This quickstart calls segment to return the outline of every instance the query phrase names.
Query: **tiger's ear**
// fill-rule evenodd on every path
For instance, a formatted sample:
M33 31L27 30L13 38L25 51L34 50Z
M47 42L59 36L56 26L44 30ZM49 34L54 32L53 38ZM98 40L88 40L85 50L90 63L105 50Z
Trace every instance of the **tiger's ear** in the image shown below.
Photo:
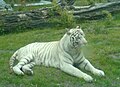
M80 29L80 26L77 26L76 29Z
M66 28L67 34L68 35L70 35L71 34L70 29Z

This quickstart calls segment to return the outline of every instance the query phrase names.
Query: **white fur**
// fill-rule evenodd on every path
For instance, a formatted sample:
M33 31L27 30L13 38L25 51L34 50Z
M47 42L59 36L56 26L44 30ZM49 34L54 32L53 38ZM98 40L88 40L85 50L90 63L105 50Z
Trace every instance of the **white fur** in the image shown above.
M90 62L86 59L80 50L82 48L80 48L83 44L87 43L86 39L85 38L84 32L78 27L74 28L76 29L71 29L64 35L60 41L50 42L45 42L41 43L35 42L37 43L28 44L28 45L23 47L16 51L16 53L11 57L10 62L10 67L14 72L15 73L19 75L24 75L24 73L28 72L32 74L33 74L32 67L35 65L41 65L49 66L61 69L63 71L69 74L77 77L82 78L86 81L90 82L94 79L89 75L88 75L80 70L79 68L83 68L84 69L89 71L96 75L100 76L104 76L104 72L93 67ZM77 45L76 43L74 47L73 43L70 41L70 37L72 37L72 34L76 32L77 31L78 31L78 35L80 39L75 39L78 40ZM19 62L18 64L13 67L14 61L16 58ZM77 64L76 65L78 68L77 68L73 65ZM68 33L69 31L69 35ZM73 40L74 42L74 39Z

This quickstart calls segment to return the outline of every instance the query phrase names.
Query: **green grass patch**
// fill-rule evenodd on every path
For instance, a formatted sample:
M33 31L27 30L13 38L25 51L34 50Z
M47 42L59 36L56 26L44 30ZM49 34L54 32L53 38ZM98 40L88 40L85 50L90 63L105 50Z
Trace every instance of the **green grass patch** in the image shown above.
M106 76L105 77L101 77L95 76L90 73L86 71L85 70L86 73L91 75L94 79L93 83L88 83L86 82L82 79L75 77L69 75L57 69L50 67L40 66L36 66L33 68L34 72L33 76L24 75L26 76L18 76L14 74L10 74L9 67L9 60L11 56L17 49L30 43L37 42L46 42L59 40L63 36L66 31L65 29L61 27L49 28L44 28L29 30L29 29L24 32L7 34L8 35L1 35L0 38L0 87L120 87L120 21L120 17L118 13L117 15L113 16L113 18L109 20L109 18L108 18L101 20L86 21L78 22L78 26L80 24L82 27L86 35L86 39L88 40L88 44L83 48L84 52L85 55L90 62L97 68L101 69L105 72ZM114 56L118 57L116 58L112 57Z
M93 83L88 83L83 80L76 77L71 76L57 69L51 67L37 66L34 67L34 75L32 76L24 75L26 76L18 76L14 74L10 74L9 71L9 59L15 50L23 46L33 42L42 42L60 40L60 38L64 35L65 31L65 29L57 28L59 29L54 28L40 29L35 30L31 30L24 32L11 34L0 36L0 74L1 72L0 79L0 87L120 87L120 62L120 58L115 59L110 56L111 54L113 55L117 53L120 53L120 27L115 27L119 25L119 22L115 22L118 20L114 19L113 20L113 24L114 22L117 24L109 26L107 24L106 26L107 18L106 20L96 21L91 21L85 22L81 24L86 34L86 38L88 41L88 45L83 49L86 55L87 59L91 61L92 64L96 67L105 71L106 76L102 78L102 77L95 76L90 73L86 71L86 73L90 74L94 79Z

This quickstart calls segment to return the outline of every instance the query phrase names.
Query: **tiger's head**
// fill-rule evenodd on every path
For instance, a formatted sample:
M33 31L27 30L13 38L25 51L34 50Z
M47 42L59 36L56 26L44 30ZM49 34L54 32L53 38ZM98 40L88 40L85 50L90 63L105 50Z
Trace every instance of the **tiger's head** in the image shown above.
M87 40L85 39L85 35L81 28L78 26L77 27L69 30L67 28L67 34L69 37L70 42L73 47L78 47L83 45L87 43Z

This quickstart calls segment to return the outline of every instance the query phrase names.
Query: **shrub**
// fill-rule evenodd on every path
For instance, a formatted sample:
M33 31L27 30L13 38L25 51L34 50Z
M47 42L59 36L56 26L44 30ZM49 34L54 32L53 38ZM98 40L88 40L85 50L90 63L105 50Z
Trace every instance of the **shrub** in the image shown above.
M56 22L59 23L60 26L67 27L73 27L75 24L75 20L72 13L69 13L69 12L66 7L63 8L56 3L57 2L53 0L53 7L50 12L52 14L49 14L53 17L49 20L52 22Z
M111 26L115 23L111 22L113 21L113 17L111 13L105 10L101 12L105 15L106 20L105 21L105 26Z

